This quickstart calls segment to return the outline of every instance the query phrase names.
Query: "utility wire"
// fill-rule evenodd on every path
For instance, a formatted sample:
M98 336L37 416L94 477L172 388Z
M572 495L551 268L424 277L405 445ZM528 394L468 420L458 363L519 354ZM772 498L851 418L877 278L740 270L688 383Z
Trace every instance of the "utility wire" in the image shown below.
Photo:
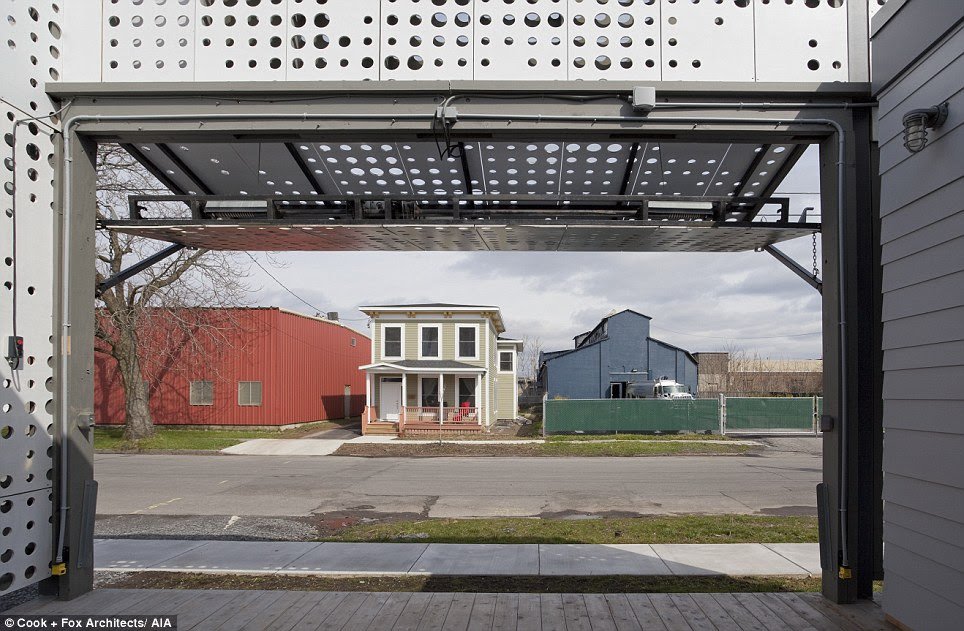
M264 267L260 263L250 252L246 252L247 256L267 275L286 291L291 295L302 303L309 307L316 313L326 313L326 311L310 303L297 294L282 282ZM361 321L368 320L368 318L339 318L339 320L350 321Z

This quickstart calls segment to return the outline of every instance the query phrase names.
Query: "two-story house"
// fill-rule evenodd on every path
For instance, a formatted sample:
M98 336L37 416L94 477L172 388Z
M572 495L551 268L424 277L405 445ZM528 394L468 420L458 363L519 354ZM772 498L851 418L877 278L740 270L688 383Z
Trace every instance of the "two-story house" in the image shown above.
M445 304L412 304L404 305L366 306L359 308L372 319L372 363L360 367L366 374L366 406L362 421L362 433L468 433L486 431L499 419L515 419L518 413L517 365L523 342L499 337L505 330L500 308L491 306Z

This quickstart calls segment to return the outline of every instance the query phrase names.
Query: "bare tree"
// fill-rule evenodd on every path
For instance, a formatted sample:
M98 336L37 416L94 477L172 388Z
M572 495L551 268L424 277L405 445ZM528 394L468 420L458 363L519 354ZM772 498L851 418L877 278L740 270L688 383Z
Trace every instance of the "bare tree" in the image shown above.
M524 379L528 382L536 379L538 375L539 365L539 357L545 347L540 337L536 336L525 335L522 339L523 344L523 348L519 358L519 368L518 373L519 377Z
M200 308L240 306L249 288L244 284L250 270L239 257L223 252L185 249L133 277L102 292L97 301L96 350L113 358L116 362L125 394L126 425L124 439L132 442L154 435L154 425L149 403L149 382L145 377L181 364L180 358L197 355L184 350L209 349L228 339L236 324L229 312L220 312L216 318ZM98 220L118 218L127 206L129 194L152 194L169 192L123 149L116 145L102 145L98 157ZM103 231L97 237L96 283L101 282L168 245L115 232ZM143 335L153 335L149 357L142 353Z

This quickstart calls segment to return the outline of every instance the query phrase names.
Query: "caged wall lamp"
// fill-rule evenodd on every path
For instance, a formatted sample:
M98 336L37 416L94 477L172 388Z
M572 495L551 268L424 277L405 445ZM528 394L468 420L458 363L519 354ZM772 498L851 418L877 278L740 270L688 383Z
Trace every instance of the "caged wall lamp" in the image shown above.
M908 112L903 116L902 121L904 129L903 136L903 146L912 153L920 152L927 145L927 129L935 129L940 127L945 121L948 115L948 102L927 108L915 109Z

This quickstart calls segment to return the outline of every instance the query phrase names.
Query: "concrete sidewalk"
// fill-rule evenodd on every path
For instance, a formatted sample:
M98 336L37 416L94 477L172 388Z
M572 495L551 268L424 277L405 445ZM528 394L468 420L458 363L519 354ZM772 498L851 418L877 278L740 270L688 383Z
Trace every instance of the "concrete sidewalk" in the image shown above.
M577 576L610 575L667 576L680 575L816 575L820 573L818 544L633 544L611 545L568 544L476 544L257 542L174 540L103 539L95 541L95 566L96 570L158 571L225 573L329 575L454 575Z

